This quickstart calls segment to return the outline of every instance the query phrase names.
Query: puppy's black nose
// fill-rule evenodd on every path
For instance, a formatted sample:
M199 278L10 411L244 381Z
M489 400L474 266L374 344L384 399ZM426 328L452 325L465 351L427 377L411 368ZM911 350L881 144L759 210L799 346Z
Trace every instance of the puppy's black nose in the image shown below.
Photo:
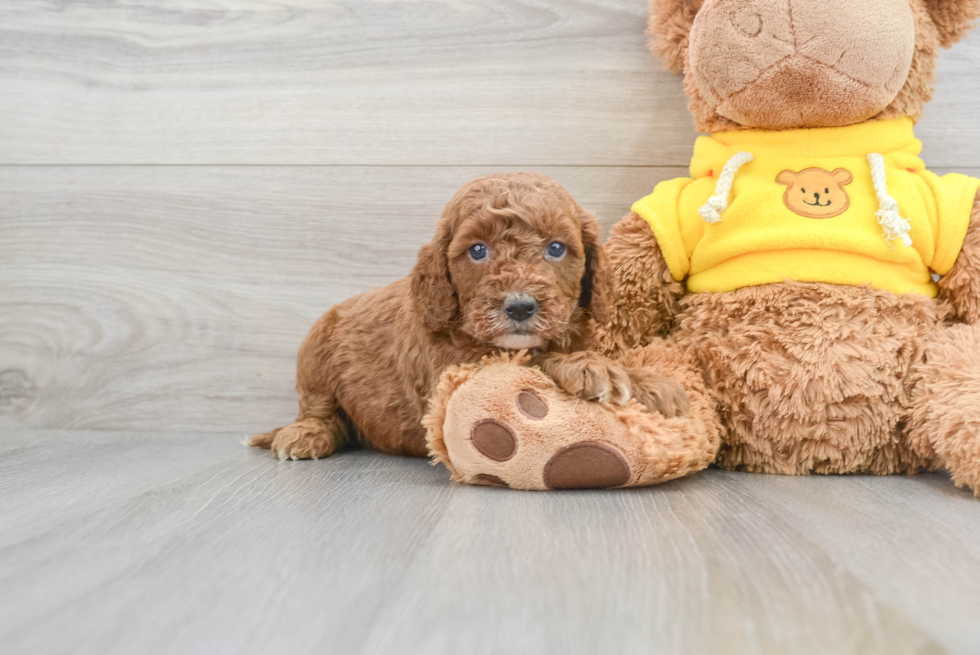
M515 321L521 322L526 320L533 316L538 310L538 305L535 299L524 296L524 297L509 298L504 305L504 310L508 317Z

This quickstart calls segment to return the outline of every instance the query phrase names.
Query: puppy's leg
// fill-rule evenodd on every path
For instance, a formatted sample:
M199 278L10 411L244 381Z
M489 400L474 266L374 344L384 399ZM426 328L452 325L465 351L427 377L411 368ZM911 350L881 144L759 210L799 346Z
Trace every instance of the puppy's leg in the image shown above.
M249 442L250 446L270 449L279 459L316 459L329 456L345 444L347 428L336 414L336 407L329 409L330 403L321 398L306 398L301 401L301 408L305 405L317 407L314 411L301 411L297 421L290 425L253 437Z
M632 396L632 389L630 375L622 366L607 357L591 351L583 351L570 354L549 353L533 358L530 363L537 366L557 384L565 392L583 399L616 404L626 404Z
M248 445L269 449L281 459L316 459L329 456L344 445L347 437L347 427L338 414L339 407L336 395L336 383L331 364L333 350L331 337L337 319L333 310L326 314L314 325L300 349L297 360L297 390L300 395L300 411L297 420L292 424L252 438Z

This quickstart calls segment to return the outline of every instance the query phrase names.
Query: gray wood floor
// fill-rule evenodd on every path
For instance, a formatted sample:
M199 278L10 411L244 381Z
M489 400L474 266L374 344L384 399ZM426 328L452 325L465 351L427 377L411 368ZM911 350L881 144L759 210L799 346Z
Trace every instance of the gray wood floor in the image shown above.
M295 350L312 321L333 303L406 274L446 200L462 182L495 170L538 169L555 177L609 226L656 183L684 172L695 135L678 78L662 72L644 46L646 0L180 0L163 3L108 0L0 0L0 653L504 653L711 652L980 653L980 503L940 474L910 478L781 478L710 471L654 489L609 493L535 494L452 486L445 471L420 462L353 452L322 462L281 463L240 444L246 436L292 420ZM918 129L931 168L979 174L980 33L942 55L936 95Z
M193 433L18 431L5 434L0 460L0 652L9 653L670 653L976 653L980 635L980 502L951 486L945 476L794 478L708 471L658 488L620 492L533 493L450 485L445 471L414 460L351 452L320 462L281 462L243 446L235 436Z

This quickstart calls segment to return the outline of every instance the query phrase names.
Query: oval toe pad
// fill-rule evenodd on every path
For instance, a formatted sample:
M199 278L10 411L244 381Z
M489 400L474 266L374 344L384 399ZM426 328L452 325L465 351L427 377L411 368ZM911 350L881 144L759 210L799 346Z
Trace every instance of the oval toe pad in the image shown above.
M512 430L501 422L491 419L486 419L476 424L473 428L471 434L471 440L474 446L486 457L494 461L503 462L513 457L517 449L517 440Z

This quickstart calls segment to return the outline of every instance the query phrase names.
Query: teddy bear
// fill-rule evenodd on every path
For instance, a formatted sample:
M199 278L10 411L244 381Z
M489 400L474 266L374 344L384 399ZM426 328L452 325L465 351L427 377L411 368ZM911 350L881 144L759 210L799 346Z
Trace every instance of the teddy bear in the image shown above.
M931 95L939 49L958 42L980 14L979 0L651 0L650 45L669 70L680 73L698 131L688 177L662 182L614 227L605 246L615 284L614 309L597 345L614 363L642 363L681 384L690 399L688 416L663 417L634 399L619 407L572 397L518 358L503 357L447 371L425 420L434 461L446 463L457 481L535 489L636 486L661 482L715 464L723 469L782 474L894 474L946 468L957 485L980 491L980 180L954 173L939 177L925 167L913 129ZM512 443L506 458L488 459L474 444L474 425L494 420ZM533 392L541 418L521 411L520 393Z

